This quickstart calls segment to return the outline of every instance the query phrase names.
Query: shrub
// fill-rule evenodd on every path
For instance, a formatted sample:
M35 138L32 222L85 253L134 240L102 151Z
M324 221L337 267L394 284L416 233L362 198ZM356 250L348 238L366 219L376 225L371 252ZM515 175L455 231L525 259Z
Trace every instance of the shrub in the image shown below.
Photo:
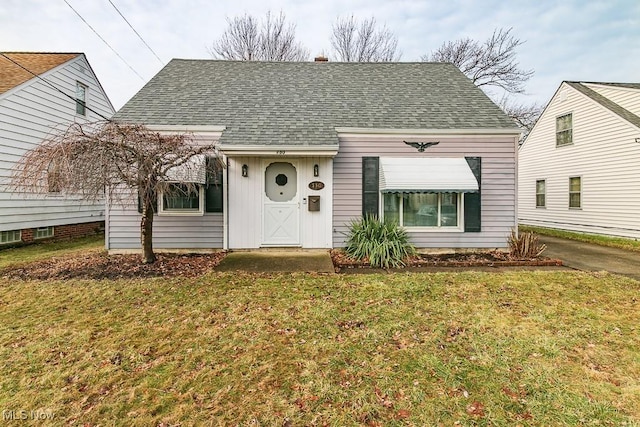
M518 234L517 230L513 229L509 237L509 241L510 255L515 258L521 259L528 258L535 258L541 255L546 249L546 245L539 243L537 234L530 232L522 232Z
M368 259L371 266L381 268L399 267L405 265L404 261L407 257L415 254L415 247L409 243L407 232L394 222L388 221L382 222L373 216L369 215L351 223L345 252L350 256L360 261Z

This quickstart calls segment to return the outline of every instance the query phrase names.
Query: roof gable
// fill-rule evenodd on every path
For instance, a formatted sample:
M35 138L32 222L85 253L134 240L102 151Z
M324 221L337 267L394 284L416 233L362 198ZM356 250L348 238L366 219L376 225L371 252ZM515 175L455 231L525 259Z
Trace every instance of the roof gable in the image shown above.
M156 125L217 125L226 127L221 139L221 144L246 145L333 145L337 143L336 127L350 127L388 129L512 129L514 134L519 132L514 123L479 89L453 65L442 63L382 63L254 62L174 59L164 68L115 115L118 120Z
M627 83L607 82L580 82L583 84L591 84L596 85L609 86L617 88L638 89L640 89L640 83Z
M15 63L18 63L38 76L82 54L79 53L38 53L16 52L3 52L0 56L0 94L4 93L15 87L28 81L35 77L32 74Z
M612 101L608 98L588 87L584 84L580 82L566 81L565 83L579 92L588 97L627 121L640 129L640 117ZM611 85L622 85L620 84L608 84ZM596 83L599 84L607 84L605 83ZM628 85L623 87L629 87Z

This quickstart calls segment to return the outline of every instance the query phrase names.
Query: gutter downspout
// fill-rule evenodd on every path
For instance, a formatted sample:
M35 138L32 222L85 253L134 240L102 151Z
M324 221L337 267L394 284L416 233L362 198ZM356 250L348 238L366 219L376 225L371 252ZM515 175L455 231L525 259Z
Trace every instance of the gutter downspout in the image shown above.
M228 251L229 247L229 166L229 161L228 157L223 154L224 161L226 165L225 177L223 190L224 192L223 217L223 249Z
M109 227L110 219L110 212L111 206L109 192L107 189L105 196L105 250L109 251L110 247L110 225Z

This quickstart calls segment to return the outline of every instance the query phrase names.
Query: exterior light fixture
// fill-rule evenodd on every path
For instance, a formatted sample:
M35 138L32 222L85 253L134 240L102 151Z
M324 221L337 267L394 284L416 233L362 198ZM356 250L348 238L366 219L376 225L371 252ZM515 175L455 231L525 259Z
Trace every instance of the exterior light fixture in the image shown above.
M243 164L241 168L241 171L242 177L248 177L248 166L247 164Z
M313 169L313 175L314 177L318 177L319 175L319 166L318 164L314 164Z

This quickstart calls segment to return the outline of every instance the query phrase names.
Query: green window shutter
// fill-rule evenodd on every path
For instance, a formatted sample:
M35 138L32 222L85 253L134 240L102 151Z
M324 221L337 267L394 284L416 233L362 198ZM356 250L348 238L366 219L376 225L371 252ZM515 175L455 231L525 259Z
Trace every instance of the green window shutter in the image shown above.
M223 212L223 168L214 164L216 160L212 158L207 158L207 164L206 168L207 172L207 182L205 190L205 212Z
M481 157L467 157L465 158L478 182L479 189L477 193L464 193L464 222L465 232L481 232Z
M363 217L368 214L378 218L379 202L379 157L362 157L362 213Z

